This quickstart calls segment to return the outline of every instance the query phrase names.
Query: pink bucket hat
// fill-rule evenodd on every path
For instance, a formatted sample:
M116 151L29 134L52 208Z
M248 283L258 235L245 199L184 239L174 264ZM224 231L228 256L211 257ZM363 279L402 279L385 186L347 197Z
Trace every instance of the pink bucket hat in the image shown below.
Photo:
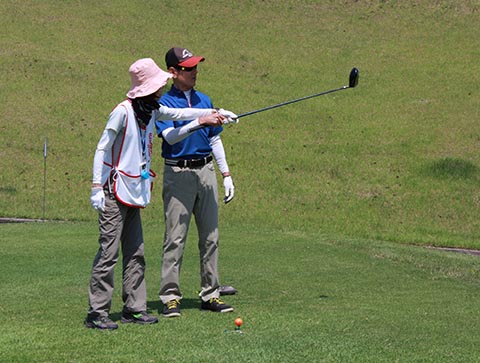
M144 58L136 61L130 66L129 71L131 78L131 89L126 93L127 97L132 99L149 95L154 93L159 89L164 86L173 75L160 69L156 63L150 58Z

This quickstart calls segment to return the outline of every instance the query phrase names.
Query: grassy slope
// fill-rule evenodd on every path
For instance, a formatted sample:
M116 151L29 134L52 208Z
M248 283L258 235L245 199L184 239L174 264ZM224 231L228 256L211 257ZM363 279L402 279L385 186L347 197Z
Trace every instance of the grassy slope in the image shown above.
M43 160L42 145L44 134L49 138L47 197L47 218L94 220L88 201L90 172L94 148L111 108L122 99L129 84L127 68L137 57L152 56L163 66L163 54L171 45L183 45L208 58L201 68L198 88L209 94L217 105L239 113L344 85L352 65L361 68L360 87L246 118L239 125L224 131L224 140L237 189L237 200L221 211L224 224L264 225L285 230L303 229L331 234L406 242L479 247L479 156L480 128L476 125L479 109L476 35L479 30L478 4L473 1L449 2L445 1L379 2L255 1L237 2L208 2L208 6L192 1L168 1L154 6L149 2L103 4L95 2L1 2L0 9L4 31L0 36L2 51L0 61L5 75L0 97L3 107L0 120L2 171L0 178L0 211L3 216L42 217ZM145 220L158 219L162 211L159 186L152 205L144 212ZM156 159L156 170L161 170L161 158Z
M0 273L3 278L0 305L2 320L0 327L0 362L18 363L31 362L126 362L340 362L476 362L480 357L478 350L478 329L479 269L476 257L375 241L339 240L308 232L285 232L262 228L247 230L237 226L224 227L222 234L221 278L224 283L231 283L239 289L239 295L225 298L237 309L234 314L201 313L196 293L199 283L198 256L193 235L187 245L182 273L183 315L177 319L161 319L158 325L145 327L121 325L117 331L107 333L85 329L81 323L86 313L88 276L96 245L96 223L36 223L1 225L0 244L10 246L1 254ZM147 280L149 308L156 316L160 307L157 296L159 281L161 228L156 224L146 223ZM120 271L117 267L116 286L111 313L113 319L118 320L121 309ZM236 316L244 318L243 335L232 333Z

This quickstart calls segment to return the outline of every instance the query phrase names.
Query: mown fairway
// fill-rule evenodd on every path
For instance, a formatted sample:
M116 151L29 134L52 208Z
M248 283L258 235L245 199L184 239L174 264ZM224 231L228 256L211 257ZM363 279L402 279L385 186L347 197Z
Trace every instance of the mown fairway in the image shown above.
M281 232L269 229L246 229L234 225L225 227L222 236L221 276L223 283L234 284L239 290L238 295L224 298L236 308L232 314L201 313L196 292L199 287L198 256L195 238L189 239L182 276L183 301L181 318L162 319L154 326L121 325L116 332L102 332L85 329L82 324L87 308L87 289L90 265L96 248L96 225L84 223L3 225L0 243L5 246L0 267L2 279L0 341L0 361L12 363L37 362L212 362L477 362L480 358L478 347L478 302L480 294L478 257L373 241L331 239L320 234L301 232ZM147 281L150 313L159 314L160 305L157 298L160 270L161 233L158 225L146 223ZM121 310L121 293L116 290L111 318L119 319ZM234 320L238 315L244 319L243 334L234 333ZM121 286L120 272L117 268L117 287Z
M44 137L48 137L45 219L68 221L31 224L0 225L2 293L0 297L0 362L223 362L478 362L478 338L479 257L441 252L416 246L434 245L480 249L480 126L479 58L480 10L479 0L445 1L204 1L21 1L1 0L0 64L2 68L0 130L0 217L43 218ZM222 282L235 285L241 294L226 300L236 308L234 315L220 316L200 313L197 302L198 262L193 225L182 275L185 298L182 319L161 321L154 327L123 326L111 335L90 331L81 326L87 307L87 285L97 237L96 216L89 204L91 172L94 150L111 109L124 98L129 85L128 66L138 58L153 57L162 68L165 51L177 44L207 58L200 66L197 88L211 96L215 105L240 113L346 85L351 67L360 68L359 87L246 117L221 134L236 187L235 201L220 208L222 245L221 258ZM161 179L159 175L151 205L143 212L147 248L149 299L152 313L157 314L161 240L163 235ZM230 332L237 314L245 320L243 336ZM119 319L121 292L115 294L114 317ZM160 141L154 169L161 174Z

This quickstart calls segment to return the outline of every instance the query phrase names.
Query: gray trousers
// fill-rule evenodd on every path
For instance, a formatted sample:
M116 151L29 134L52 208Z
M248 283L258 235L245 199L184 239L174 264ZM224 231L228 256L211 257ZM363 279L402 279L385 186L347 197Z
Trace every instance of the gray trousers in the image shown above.
M93 263L89 288L89 307L88 314L95 316L108 316L110 310L114 283L114 269L119 257L119 249L121 244L123 260L123 292L122 296L125 311L135 312L146 311L146 295L144 245L140 213L140 209L128 207L118 202L114 196L110 196L106 191L105 211L99 215L99 248Z
M198 245L200 257L201 289L200 296L202 300L207 301L211 298L219 297L218 254L218 194L215 170L212 161L201 168L183 168L165 165L164 170L163 193L165 228L163 247L162 273L159 297L164 304L169 300L182 298L179 283L179 279L182 263L184 250L192 214L194 214L198 232Z

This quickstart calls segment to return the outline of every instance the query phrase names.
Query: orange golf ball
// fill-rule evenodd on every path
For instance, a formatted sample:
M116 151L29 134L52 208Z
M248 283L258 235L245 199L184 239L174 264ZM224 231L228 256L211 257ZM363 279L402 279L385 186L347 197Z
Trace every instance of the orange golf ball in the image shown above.
M238 327L239 327L243 324L243 320L240 318L236 318L234 321L235 325Z

